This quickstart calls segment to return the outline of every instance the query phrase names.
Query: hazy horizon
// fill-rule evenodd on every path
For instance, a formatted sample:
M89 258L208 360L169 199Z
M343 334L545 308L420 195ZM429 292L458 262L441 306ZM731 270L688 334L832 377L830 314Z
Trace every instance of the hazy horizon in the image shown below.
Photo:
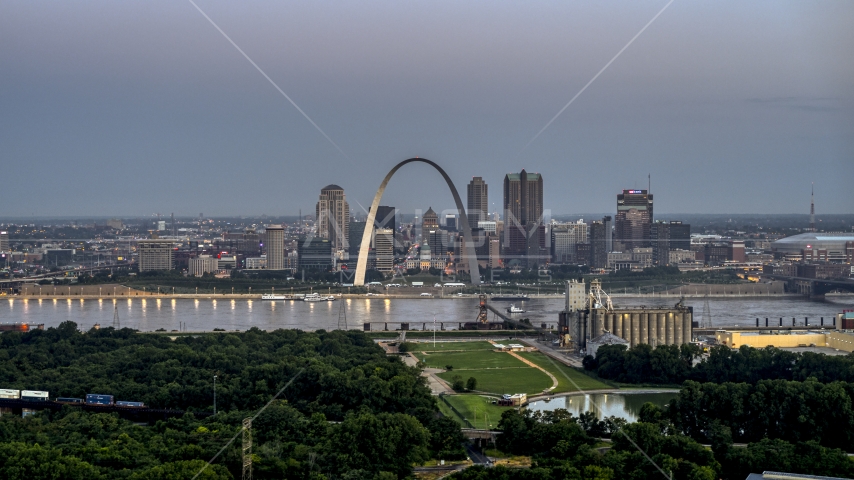
M811 182L815 182L816 211L823 215L852 213L850 196L854 167L854 28L854 3L845 1L674 2L526 149L525 145L666 5L668 1L593 3L576 1L487 4L443 1L426 3L380 1L341 3L197 0L198 5L346 154L342 154L271 85L189 2L55 2L11 0L0 5L0 132L4 184L0 191L3 217L141 216L152 213L189 212L181 215L237 216L244 212L272 215L312 213L322 186L341 184L354 212L369 204L385 173L398 162L418 155L435 161L449 173L464 200L468 179L481 175L490 186L490 203L500 210L503 174L525 169L544 174L544 207L553 211L613 211L621 189L646 188L650 173L657 215L673 211L787 214L808 214ZM408 211L454 207L441 176L424 165L410 165L395 174L382 202Z

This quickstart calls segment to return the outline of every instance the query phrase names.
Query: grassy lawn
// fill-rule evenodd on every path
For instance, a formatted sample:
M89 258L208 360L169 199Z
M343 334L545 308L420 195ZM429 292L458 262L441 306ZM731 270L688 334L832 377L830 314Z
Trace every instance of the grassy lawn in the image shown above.
M445 397L471 424L480 429L495 428L500 420L502 413L513 407L500 407L491 403L494 398L486 397L473 394L465 394L461 395L450 395Z
M594 379L576 370L557 361L553 361L545 355L539 352L519 352L520 356L534 363L553 374L558 379L558 387L553 393L572 392L582 390L607 389L612 387L604 383ZM571 382L567 380L567 376L577 384L578 388Z
M452 365L455 370L502 368L527 367L524 363L506 353L483 350L476 350L472 351L441 353L429 353L421 352L415 354L426 366L436 368L443 368L447 365Z
M546 374L532 367L525 366L521 368L490 369L472 370L455 370L438 374L438 376L450 384L455 375L460 375L464 381L473 376L477 381L476 390L498 394L509 394L522 393L533 394L540 393L545 389L551 387L552 381Z
M456 421L464 428L468 427L458 415L444 402L440 399L438 399L437 404L440 411L443 415Z
M433 342L425 342L413 343L413 352L437 352L460 351L490 351L495 349L490 343L485 341L467 342L461 342L436 342L435 347Z

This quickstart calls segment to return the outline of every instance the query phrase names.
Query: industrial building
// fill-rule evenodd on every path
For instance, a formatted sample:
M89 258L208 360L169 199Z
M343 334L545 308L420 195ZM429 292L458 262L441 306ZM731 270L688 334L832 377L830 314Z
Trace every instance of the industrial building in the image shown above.
M693 308L683 305L681 301L673 307L648 307L614 308L610 298L602 289L598 281L594 280L591 284L586 303L582 309L572 309L568 299L574 294L579 285L567 283L567 308L559 314L558 330L561 345L582 352L589 352L589 342L609 332L625 340L630 348L641 344L660 345L679 345L689 343L693 340Z

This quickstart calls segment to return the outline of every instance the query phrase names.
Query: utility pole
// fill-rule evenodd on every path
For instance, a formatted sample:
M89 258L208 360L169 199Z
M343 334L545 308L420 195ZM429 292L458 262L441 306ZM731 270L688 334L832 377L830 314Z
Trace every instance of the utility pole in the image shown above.
M215 416L216 414L216 381L217 377L215 374L213 377L213 410Z

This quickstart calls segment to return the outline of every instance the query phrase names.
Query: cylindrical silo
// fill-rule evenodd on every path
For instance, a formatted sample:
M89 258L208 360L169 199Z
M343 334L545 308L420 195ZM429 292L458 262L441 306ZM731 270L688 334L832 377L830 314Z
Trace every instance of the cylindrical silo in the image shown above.
M592 310L594 321L593 339L600 336L604 333L605 310L601 309Z
M615 314L611 313L607 313L606 316L605 328L608 332L614 333L614 320Z
M675 344L680 345L683 341L683 316L684 316L681 312L677 311L674 315L674 338Z
M667 313L657 313L658 321L657 345L667 345L666 334L666 323Z
M689 343L693 340L692 335L692 314L690 311L686 311L683 315L683 343Z
M658 337L658 313L649 313L649 343L654 347L660 344Z
M638 342L640 344L645 344L649 343L649 339L648 318L648 312L644 312L639 314L640 324L640 336Z
M631 313L631 347L635 347L639 344L640 332L640 317L639 313Z
M671 345L675 343L674 338L674 316L672 312L668 312L666 319L666 344Z
M623 314L614 314L614 328L613 333L618 336L624 338L623 329Z

